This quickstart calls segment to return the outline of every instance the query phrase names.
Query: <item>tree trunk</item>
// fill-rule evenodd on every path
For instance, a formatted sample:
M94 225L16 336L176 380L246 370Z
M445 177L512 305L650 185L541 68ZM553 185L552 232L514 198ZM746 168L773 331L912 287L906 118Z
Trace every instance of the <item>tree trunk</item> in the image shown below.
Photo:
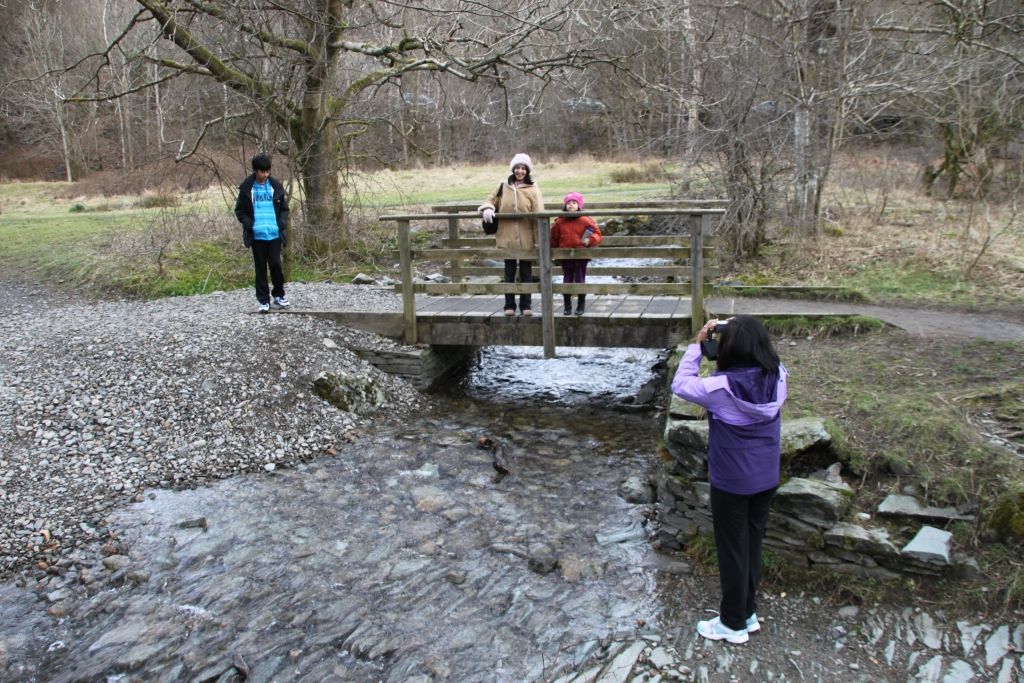
M697 160L697 138L699 123L699 115L701 82L696 53L697 37L691 13L690 1L683 3L682 12L684 52L685 56L689 61L689 91L685 98L683 103L687 121L686 149L684 155L681 173L680 191L687 194L692 188L692 169Z
M329 123L321 127L303 127L303 136L299 138L299 145L302 151L298 157L298 170L301 176L303 191L305 196L304 247L317 255L329 254L336 230L340 227L344 214L339 179L339 163L333 126Z
M816 217L815 202L817 195L817 169L812 168L809 159L810 127L811 113L804 103L799 103L794 112L794 128L793 132L794 142L794 203L793 214L801 234L814 234L813 226Z
M55 108L61 140L66 177L67 182L72 183L74 180L72 161L72 148L70 139L70 135L64 113L64 104L58 99L55 100Z

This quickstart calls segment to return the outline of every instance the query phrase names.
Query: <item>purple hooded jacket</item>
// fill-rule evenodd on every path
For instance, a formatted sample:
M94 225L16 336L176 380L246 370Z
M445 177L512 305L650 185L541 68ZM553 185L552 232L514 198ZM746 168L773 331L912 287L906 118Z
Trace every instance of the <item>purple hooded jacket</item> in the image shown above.
M779 374L771 373L766 377L761 367L734 367L705 378L700 377L701 350L699 344L690 344L682 358L672 383L672 391L680 397L707 409L709 416L709 435L708 464L710 483L716 488L729 493L747 495L761 492L777 486L780 480L780 457L781 407L787 396L787 371L780 363Z

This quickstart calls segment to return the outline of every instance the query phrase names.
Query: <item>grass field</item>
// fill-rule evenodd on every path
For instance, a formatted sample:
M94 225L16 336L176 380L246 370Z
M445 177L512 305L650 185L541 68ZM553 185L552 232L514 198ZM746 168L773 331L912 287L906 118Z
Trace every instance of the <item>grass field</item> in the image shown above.
M72 286L144 296L186 295L248 286L251 278L249 254L240 244L240 229L232 214L235 188L211 188L206 191L179 195L105 196L80 195L71 183L0 183L0 267L11 273L21 273ZM388 249L393 246L393 225L383 226L375 220L380 214L427 209L440 203L481 201L508 173L503 164L354 174L342 178L342 189L350 216L336 237L334 254L306 253L301 225L292 231L291 279L347 279L361 270L378 271L394 263ZM665 197L670 193L668 178L657 164L636 165L580 159L570 163L552 164L543 169L545 199L556 201L570 190L581 190L590 201ZM640 177L640 182L614 182L617 173ZM662 175L658 183L647 178Z

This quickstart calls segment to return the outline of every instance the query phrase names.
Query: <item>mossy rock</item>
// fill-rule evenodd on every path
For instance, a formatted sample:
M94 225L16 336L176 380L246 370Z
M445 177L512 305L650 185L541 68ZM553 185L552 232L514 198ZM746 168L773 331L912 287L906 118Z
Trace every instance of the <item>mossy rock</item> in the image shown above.
M363 416L374 414L387 405L387 397L382 388L369 378L355 376L347 373L334 373L324 372L314 379L312 388L315 394L341 410Z
M997 503L988 521L988 526L999 539L1005 542L1024 542L1024 490L1005 494Z

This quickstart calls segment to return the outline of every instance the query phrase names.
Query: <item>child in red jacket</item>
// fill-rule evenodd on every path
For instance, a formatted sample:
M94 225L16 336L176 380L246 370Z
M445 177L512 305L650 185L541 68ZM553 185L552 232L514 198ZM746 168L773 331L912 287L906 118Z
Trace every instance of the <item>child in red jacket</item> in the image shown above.
M582 215L556 218L551 227L551 247L556 248L576 248L595 247L600 244L602 237L599 227L592 218ZM589 259L562 259L561 264L564 283L584 283ZM583 210L583 196L577 192L570 192L563 198L563 208L565 212L577 213ZM563 294L564 308L564 315L572 314L571 294ZM580 294L575 312L578 317L585 312L585 294Z

